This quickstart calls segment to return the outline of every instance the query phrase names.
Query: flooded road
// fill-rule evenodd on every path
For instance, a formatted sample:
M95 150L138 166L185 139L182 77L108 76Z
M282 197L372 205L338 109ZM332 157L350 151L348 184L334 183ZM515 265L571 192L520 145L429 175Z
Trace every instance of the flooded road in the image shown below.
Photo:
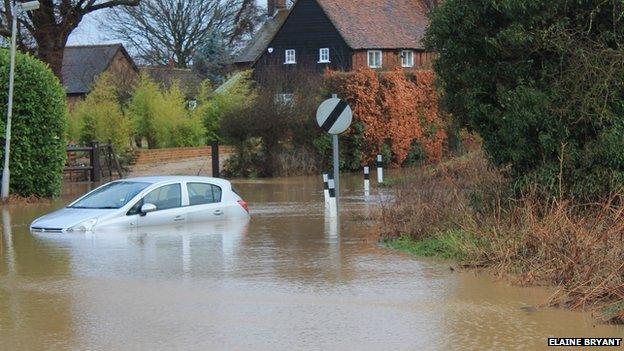
M322 186L316 178L301 178L236 182L235 187L250 204L253 219L248 223L222 222L111 234L30 234L27 227L35 217L67 203L87 188L68 189L69 196L51 203L2 210L2 239L0 249L0 350L379 350L546 349L546 337L623 337L623 328L595 325L590 315L560 310L526 308L544 303L549 293L543 289L513 287L484 275L450 272L448 264L418 259L377 246L370 226L360 218L375 205L363 202L360 179L352 176L342 183L344 194L340 233L326 217L322 205Z

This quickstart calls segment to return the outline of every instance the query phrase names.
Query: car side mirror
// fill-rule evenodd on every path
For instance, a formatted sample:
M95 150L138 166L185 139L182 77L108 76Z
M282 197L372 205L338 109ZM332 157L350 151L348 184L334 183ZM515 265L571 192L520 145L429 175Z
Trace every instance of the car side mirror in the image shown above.
M140 210L141 216L144 216L149 213L157 210L157 206L153 204L149 203L146 203L142 205Z

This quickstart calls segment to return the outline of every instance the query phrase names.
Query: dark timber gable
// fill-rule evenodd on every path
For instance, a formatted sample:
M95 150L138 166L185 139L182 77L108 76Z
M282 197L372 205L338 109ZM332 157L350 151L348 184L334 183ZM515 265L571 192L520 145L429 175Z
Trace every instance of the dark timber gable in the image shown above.
M327 68L348 71L352 66L352 51L316 0L299 0L293 7L289 16L270 42L267 48L255 64L255 76L260 77L265 74L272 75L308 72L317 74ZM329 48L330 63L319 63L319 52L320 48ZM296 58L296 64L284 64L286 59L286 50L295 50Z

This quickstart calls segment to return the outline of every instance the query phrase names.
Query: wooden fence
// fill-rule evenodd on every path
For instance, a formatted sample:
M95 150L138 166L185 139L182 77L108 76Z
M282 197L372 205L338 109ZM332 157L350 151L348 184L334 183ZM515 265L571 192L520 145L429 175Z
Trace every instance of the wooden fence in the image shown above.
M77 174L83 177L79 180L87 180L93 182L98 182L105 178L113 178L113 168L120 179L124 177L124 172L121 166L118 158L111 143L105 144L100 144L97 142L93 142L88 146L81 146L69 145L66 147L67 157L67 163L64 169L64 173L69 175L70 180L75 180L73 175Z

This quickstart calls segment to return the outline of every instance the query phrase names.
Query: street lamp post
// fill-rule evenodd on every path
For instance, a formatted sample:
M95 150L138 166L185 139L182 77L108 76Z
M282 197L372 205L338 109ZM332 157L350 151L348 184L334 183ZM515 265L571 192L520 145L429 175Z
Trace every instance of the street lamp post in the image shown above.
M9 188L10 172L9 168L11 137L11 128L13 104L14 83L15 67L16 46L17 26L17 10L32 11L39 8L39 1L31 1L23 3L18 3L14 0L12 3L11 14L12 12L12 31L10 53L9 91L8 93L7 114L7 120L5 128L5 144L4 165L2 174L1 195L1 199L4 201L8 199L9 193Z

